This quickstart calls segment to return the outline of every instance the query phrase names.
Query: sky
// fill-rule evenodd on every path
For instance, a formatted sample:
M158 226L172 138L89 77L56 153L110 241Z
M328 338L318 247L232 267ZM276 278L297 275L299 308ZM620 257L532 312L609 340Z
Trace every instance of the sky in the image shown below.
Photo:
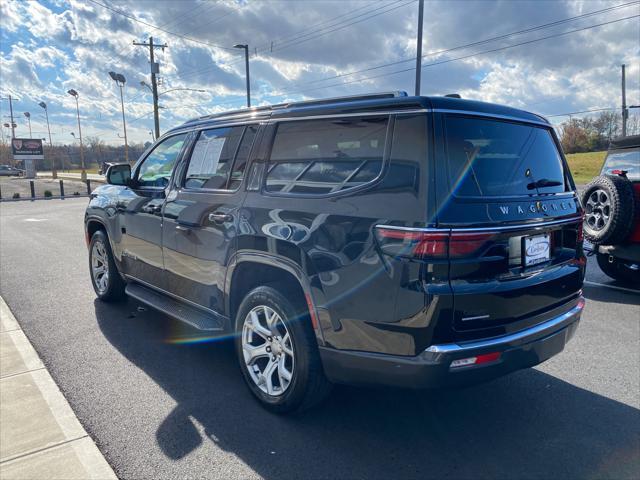
M77 131L76 100L65 92L72 88L78 92L82 137L97 136L108 144L123 144L120 91L108 74L109 70L125 75L124 101L129 143L152 141L153 120L151 91L139 82L150 84L149 50L132 43L153 40L168 47L155 50L160 70L160 129L162 133L194 117L246 106L244 53L232 45L249 44L252 105L385 91L414 91L418 0L122 0L3 0L0 4L0 87L2 124L9 121L8 95L12 95L17 138L30 136L24 112L31 112L33 138L48 138L43 109L37 103L47 102L53 144L71 144ZM640 3L628 0L542 1L425 1L421 92L424 96L458 93L464 98L499 103L545 115L556 124L568 119L565 113L621 107L621 64L627 64L627 104L640 105Z

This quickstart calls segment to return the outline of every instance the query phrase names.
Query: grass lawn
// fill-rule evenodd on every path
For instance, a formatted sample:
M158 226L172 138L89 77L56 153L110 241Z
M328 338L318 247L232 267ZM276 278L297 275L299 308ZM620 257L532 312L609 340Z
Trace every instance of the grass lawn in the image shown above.
M600 151L598 152L592 152L569 154L565 154L573 177L576 184L586 184L599 174L607 151Z

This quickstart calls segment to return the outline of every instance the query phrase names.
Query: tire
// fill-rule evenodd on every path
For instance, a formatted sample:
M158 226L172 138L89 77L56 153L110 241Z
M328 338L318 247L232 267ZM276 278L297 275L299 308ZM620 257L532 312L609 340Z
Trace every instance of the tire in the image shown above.
M318 404L330 393L331 385L324 375L315 337L306 307L303 303L296 305L271 286L261 286L250 291L241 303L236 316L236 351L243 376L251 392L267 410L277 413L286 413L305 410ZM269 329L266 318L274 319ZM255 348L253 358L249 352L251 348Z
M120 275L114 260L108 237L104 231L98 230L92 236L89 247L89 271L93 287L99 299L106 302L118 301L125 297L125 282Z
M633 188L630 181L619 176L609 175L601 175L588 184L582 197L582 203L585 210L584 235L590 242L596 245L621 243L627 238L632 229L635 216L635 204Z
M608 276L616 280L635 285L640 285L640 270L635 270L631 268L630 264L613 256L613 262L609 261L611 255L599 253L597 255L597 263L601 270Z

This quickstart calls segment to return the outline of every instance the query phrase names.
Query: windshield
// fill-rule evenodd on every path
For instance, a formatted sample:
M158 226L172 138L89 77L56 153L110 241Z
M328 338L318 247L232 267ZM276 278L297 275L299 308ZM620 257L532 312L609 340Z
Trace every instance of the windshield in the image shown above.
M627 177L631 180L640 180L640 149L630 149L626 150L610 151L607 156L601 173L610 174L612 170L624 170L628 172Z
M548 129L529 125L517 124L504 121L456 116L446 116L445 130L448 162L448 174L451 190L457 196L505 196L558 193L567 191L567 187L562 160L552 136Z

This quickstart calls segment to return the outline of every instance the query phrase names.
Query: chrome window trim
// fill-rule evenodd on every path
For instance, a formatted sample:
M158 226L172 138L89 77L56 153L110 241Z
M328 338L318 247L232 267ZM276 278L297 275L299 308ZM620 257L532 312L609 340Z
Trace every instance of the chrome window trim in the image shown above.
M582 220L582 216L575 216L565 219L542 222L528 223L524 223L513 225L482 227L444 227L440 228L432 227L407 227L379 224L375 225L375 228L380 228L405 231L443 233L450 231L454 233L459 232L476 232L499 231L503 231L522 230L532 228L543 228L549 226L553 226L574 223Z
M584 297L581 296L577 305L565 313L539 324L515 333L486 340L475 341L462 344L453 343L449 344L432 345L424 351L428 353L453 354L457 354L484 348L497 347L501 347L511 343L524 340L528 337L548 331L560 326L570 320L577 321L584 308Z
M554 127L549 123L547 123L541 120L537 121L537 120L528 119L506 115L502 115L498 114L483 112L461 110L443 109L433 109L432 112L437 113L453 114L474 116L497 119L500 120L507 120L521 123L534 124L550 128Z

